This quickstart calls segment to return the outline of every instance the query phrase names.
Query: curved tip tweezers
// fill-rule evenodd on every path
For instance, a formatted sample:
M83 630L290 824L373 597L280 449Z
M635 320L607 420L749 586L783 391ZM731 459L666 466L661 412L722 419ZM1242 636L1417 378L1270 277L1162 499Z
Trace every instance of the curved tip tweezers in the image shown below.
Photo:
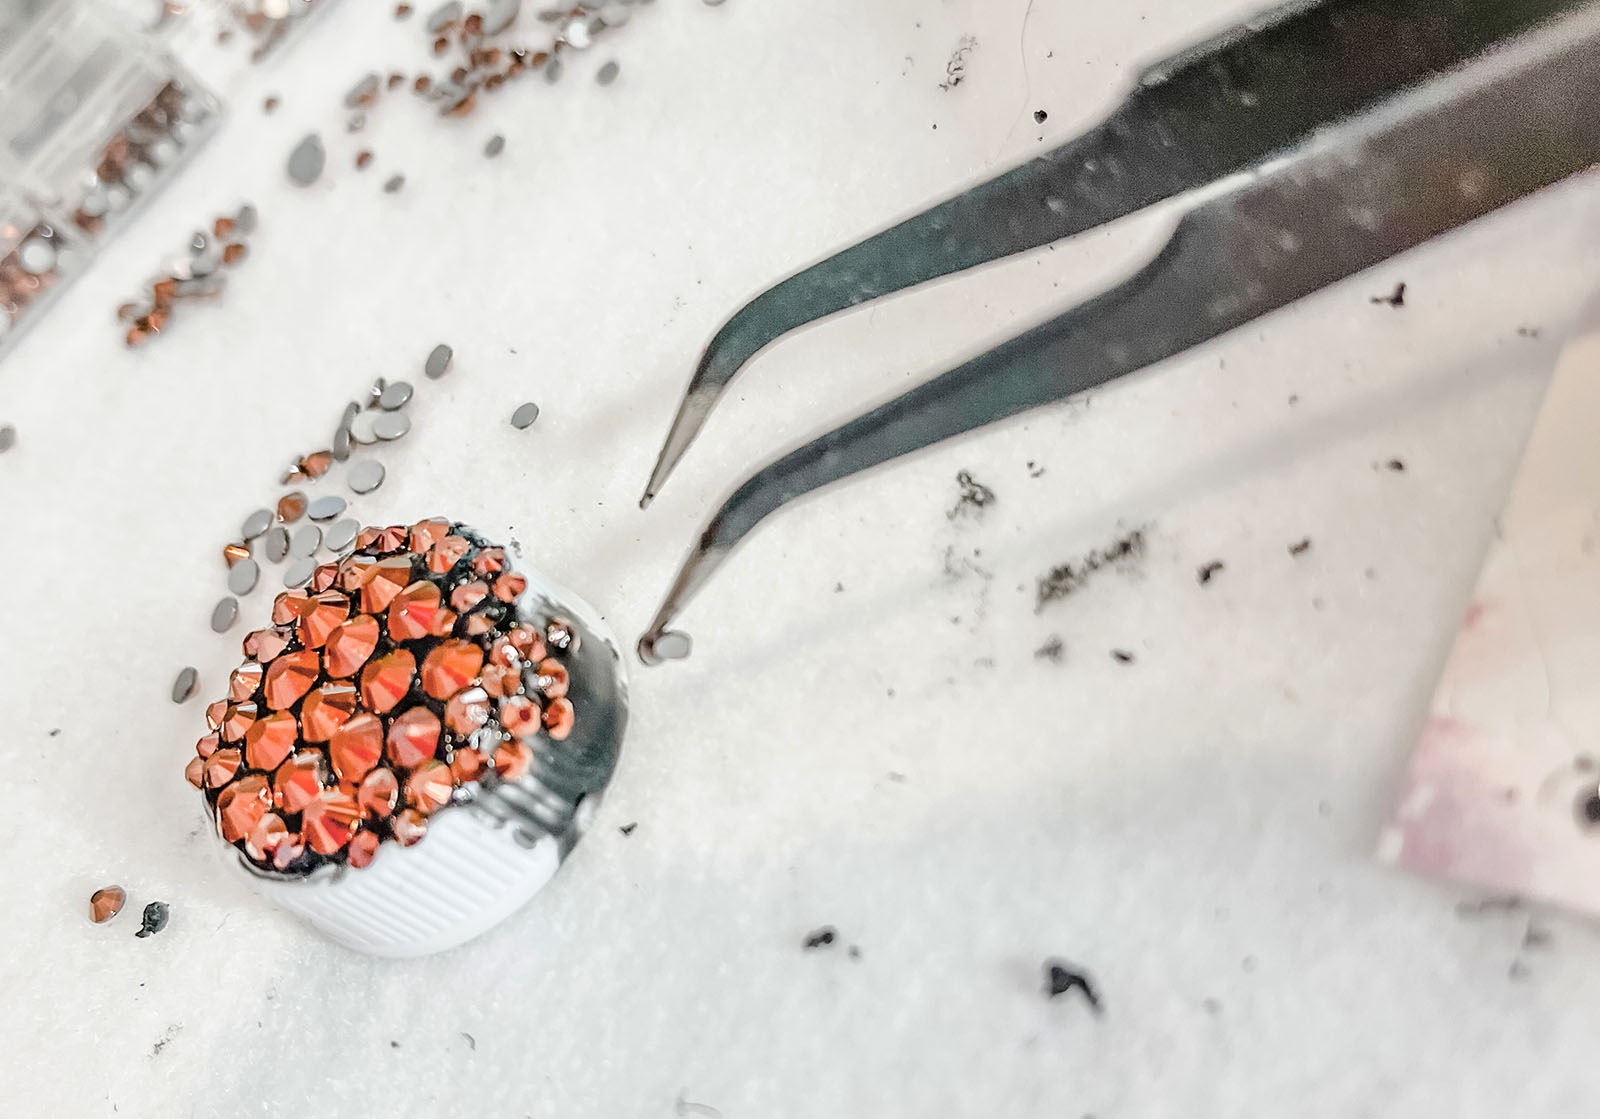
M1213 185L1205 200L1185 216L1158 256L1126 282L814 440L758 471L728 498L691 551L638 650L646 664L688 655L690 642L670 623L746 534L787 501L877 464L1020 412L1082 392L1186 350L1586 167L1600 152L1600 3L1550 0L1522 5L1513 17L1486 0L1335 0L1315 8L1297 6L1263 30L1224 38L1153 73L1107 123L1065 146L849 249L775 286L734 316L708 347L668 437L642 505L659 489L732 377L758 350L790 329L878 296L1056 239L1191 187ZM1252 114L1250 138L1241 140L1227 106L1265 106L1270 95L1292 103ZM1389 55L1374 62L1371 43L1408 43L1402 65ZM1427 20L1429 37L1399 35L1406 20ZM1177 99L1162 93L1176 82L1187 87Z

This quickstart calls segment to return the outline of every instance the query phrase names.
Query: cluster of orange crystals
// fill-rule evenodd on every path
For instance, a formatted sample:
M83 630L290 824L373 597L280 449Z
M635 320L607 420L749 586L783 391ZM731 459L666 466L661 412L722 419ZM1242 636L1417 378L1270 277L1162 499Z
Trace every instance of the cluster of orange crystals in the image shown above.
M412 526L363 529L351 554L316 569L309 586L277 595L270 627L252 632L242 642L247 659L230 677L228 697L206 708L210 733L201 738L185 775L207 798L221 836L262 869L301 875L328 861L366 867L385 838L409 846L424 838L430 815L461 796L456 791L475 781L515 780L530 771L535 737L566 739L574 723L567 668L558 655L574 650L578 638L570 622L551 618L541 630L519 619L516 607L527 581L508 569L505 554L460 525L432 519Z

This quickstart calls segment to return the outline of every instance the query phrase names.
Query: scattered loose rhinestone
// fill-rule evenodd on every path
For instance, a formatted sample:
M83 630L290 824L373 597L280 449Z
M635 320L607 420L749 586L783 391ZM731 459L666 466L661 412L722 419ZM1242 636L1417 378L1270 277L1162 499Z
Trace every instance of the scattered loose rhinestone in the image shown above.
M273 519L272 511L267 509L258 509L247 517L244 521L241 528L241 535L246 540L250 540L260 536L272 525Z
M383 483L385 472L383 465L375 459L365 459L350 467L347 477L348 483L352 491L358 494L366 494L375 490Z
M181 704L191 698L196 690L198 682L198 671L193 667L185 667L178 673L171 690L172 702Z
M121 911L126 899L125 891L119 886L112 886L98 888L90 897L90 918L93 923L102 924L112 919Z
M452 363L453 351L448 345L439 344L430 353L425 363L425 375L431 379L438 379L448 372Z
M291 152L286 165L287 173L292 182L302 186L309 186L320 177L326 161L326 153L319 135L312 133L302 139Z
M540 413L539 406L535 403L530 402L520 405L513 413L511 419L512 426L520 430L530 427L537 419Z
M224 546L223 553L226 566L230 569L240 562L250 557L250 550L247 544L239 543L231 543Z
M291 588L303 586L308 583L317 565L315 559L309 556L298 558L285 570L284 585Z
M352 519L344 519L333 523L324 533L324 543L326 547L335 552L343 552L355 539L360 527L358 522Z
M386 412L378 414L373 423L372 428L375 438L382 441L391 441L404 437L411 429L411 420L403 412Z
M278 521L285 524L292 523L298 520L305 514L308 502L304 494L298 491L294 491L280 498L276 507L276 515Z
M236 595L247 595L255 586L259 577L260 569L256 562L247 556L237 561L228 571L227 583L229 591Z
M305 558L313 556L321 543L321 529L315 524L308 523L300 527L291 535L290 546L290 555L299 558Z
M380 408L389 411L394 411L404 407L410 400L414 391L412 385L405 381L397 381L387 385L379 395L378 404Z
M238 600L231 596L226 596L217 603L212 612L210 620L210 625L213 631L219 633L226 632L236 621L238 613Z
M338 516L346 510L346 501L337 495L325 495L310 502L307 511L310 518L315 521L326 521Z
M596 82L602 86L609 86L616 80L620 71L620 65L616 60L611 60L602 65L596 74Z
M274 526L267 532L262 547L263 553L269 562L278 563L285 559L289 552L290 546L290 538L287 529L281 526Z

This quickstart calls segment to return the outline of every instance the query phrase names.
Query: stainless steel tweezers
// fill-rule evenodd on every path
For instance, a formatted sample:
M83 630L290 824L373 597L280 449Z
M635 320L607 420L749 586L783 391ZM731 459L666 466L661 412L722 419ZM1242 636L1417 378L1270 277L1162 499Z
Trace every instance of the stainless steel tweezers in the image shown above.
M789 277L735 312L702 354L640 504L644 508L661 488L732 379L762 348L799 327L894 292L1065 238L1159 202L1192 195L1194 201L1159 254L1125 282L783 455L736 487L691 550L637 651L646 664L688 655L691 641L669 625L743 537L784 503L880 463L1032 408L1070 397L1168 358L1600 162L1600 0L1326 0L1288 5L1146 71L1127 99L1100 126Z

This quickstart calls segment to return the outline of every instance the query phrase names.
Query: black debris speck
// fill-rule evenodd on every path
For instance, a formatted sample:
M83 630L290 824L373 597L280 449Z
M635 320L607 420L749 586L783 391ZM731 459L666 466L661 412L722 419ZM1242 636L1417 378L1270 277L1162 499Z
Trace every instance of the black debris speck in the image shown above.
M1396 308L1404 306L1406 289L1406 282L1399 282L1390 294L1385 296L1376 296L1370 297L1370 303L1385 305Z
M1112 658L1119 663L1124 664L1130 664L1134 662L1135 656L1133 653L1126 650L1114 649L1111 653Z
M1045 123L1048 118L1048 114L1046 110L1040 109L1034 112L1033 117L1036 123L1041 124Z
M946 70L946 77L939 88L947 92L961 85L967 78L966 66L967 58L977 45L977 40L968 34L962 38L947 61Z
M1579 815L1581 822L1589 826L1600 825L1600 793L1590 791L1582 797L1579 807Z
M1067 597L1080 589L1099 571L1110 566L1127 566L1143 556L1145 545L1144 529L1138 529L1124 535L1103 548L1092 551L1080 559L1056 566L1037 580L1036 613L1050 603Z
M396 1040L391 1040L390 1043L392 1049L400 1049L400 1043Z
M1393 472L1404 472L1407 468L1401 459L1395 458L1385 462L1385 468Z
M836 582L834 589L834 593L843 593L845 588L841 582Z
M850 945L848 948L848 954L850 959L855 960L859 960L861 957L861 951L857 945Z
M505 144L505 140L503 135L496 134L487 141L484 151L485 156L491 158L498 156L503 151Z
M152 901L145 906L142 913L141 926L135 935L139 938L146 938L162 931L168 922L169 916L169 907L167 903L159 901Z
M836 941L836 930L830 926L825 926L810 933L803 942L804 949L813 950L831 945Z
M637 822L632 822L620 826L618 830L624 837L631 836L637 827Z
M61 733L60 728L52 728L47 732L49 737L58 737Z
M1225 564L1219 560L1214 560L1201 565L1197 570L1196 575L1198 584L1204 586L1210 583L1217 574L1224 570Z
M403 174L395 174L388 179L384 184L383 189L385 193L396 193L404 186L405 178Z
M890 771L887 775L889 780L896 783L905 783L907 779L905 774L895 771Z
M463 1031L460 1036L462 1036L467 1042L470 1048L474 1051L476 1050L476 1041L472 1034Z
M1288 551L1291 556L1299 556L1310 550L1312 543L1310 538L1306 537L1288 546Z
M1205 1011L1211 1015L1215 1015L1219 1014L1222 1008L1221 1002L1217 999L1213 997L1208 997L1202 1000L1202 1006Z
M1044 965L1046 985L1045 992L1048 998L1055 998L1075 990L1080 991L1096 1014L1101 1013L1103 1008L1100 997L1091 979L1087 974L1060 960L1047 960Z
M1538 338L1541 333L1541 328L1534 326L1528 326L1524 325L1518 327L1516 332L1519 336L1534 339Z
M965 513L980 511L995 503L997 497L990 488L975 480L970 472L963 470L958 472L956 479L961 493L956 505L946 514L951 520Z
M1548 928L1537 924L1531 918L1524 932L1522 943L1523 948L1541 948L1548 947L1551 942L1551 934Z
M1037 478L1041 476L1045 473L1045 467L1038 465L1030 459L1026 464L1030 478Z
M1033 655L1035 659L1046 660L1056 664L1061 663L1064 657L1064 643L1058 635L1051 635L1042 645L1035 650Z

